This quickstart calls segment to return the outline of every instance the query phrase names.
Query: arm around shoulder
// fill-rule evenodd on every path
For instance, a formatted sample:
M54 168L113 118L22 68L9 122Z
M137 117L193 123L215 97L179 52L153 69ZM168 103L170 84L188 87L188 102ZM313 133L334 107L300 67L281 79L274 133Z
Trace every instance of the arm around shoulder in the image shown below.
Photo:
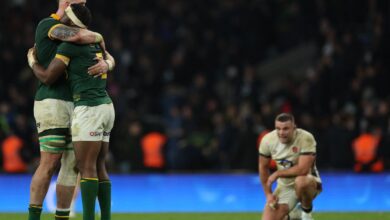
M43 83L47 85L49 85L55 82L61 74L63 74L66 68L66 64L63 60L56 58L52 60L48 68L46 70L43 66L38 63L35 54L35 47L29 49L27 56L29 65L33 71L34 75Z
M100 43L103 39L103 38L100 33L94 32L89 30L76 27L73 27L67 26L63 24L58 24L60 25L53 26L53 28L48 32L48 36L52 39L58 40L66 42L70 42L80 44Z

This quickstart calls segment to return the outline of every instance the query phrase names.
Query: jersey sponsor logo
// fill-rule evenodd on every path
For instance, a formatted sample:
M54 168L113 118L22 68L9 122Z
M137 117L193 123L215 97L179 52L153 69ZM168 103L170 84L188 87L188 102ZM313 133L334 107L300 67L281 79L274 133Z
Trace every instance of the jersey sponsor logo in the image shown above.
M290 168L293 166L293 162L285 159L280 159L282 160L277 160L278 163L285 168L285 169Z
M89 133L91 137L92 136L101 136L102 134L102 132L95 132L97 131L93 132L93 131Z
M103 135L104 136L109 136L110 134L110 132L105 132L104 130Z

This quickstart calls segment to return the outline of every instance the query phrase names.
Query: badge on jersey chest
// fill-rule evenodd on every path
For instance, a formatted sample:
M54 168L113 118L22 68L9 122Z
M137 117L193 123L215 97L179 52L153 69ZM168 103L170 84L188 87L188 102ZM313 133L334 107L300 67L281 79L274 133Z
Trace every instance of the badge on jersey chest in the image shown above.
M293 146L291 149L293 153L298 153L299 149L297 146Z
M280 165L281 166L285 168L285 169L290 168L295 164L293 162L286 159L280 159L282 160L277 160L277 161Z

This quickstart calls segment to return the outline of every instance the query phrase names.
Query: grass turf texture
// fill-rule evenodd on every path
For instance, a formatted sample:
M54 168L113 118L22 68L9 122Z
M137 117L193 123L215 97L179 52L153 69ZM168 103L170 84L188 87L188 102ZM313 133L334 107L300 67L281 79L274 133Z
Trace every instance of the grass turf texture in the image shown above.
M189 220L261 220L261 213L164 213L142 214L124 213L122 214L113 214L112 219L115 220L184 220L182 219ZM343 213L314 213L313 217L316 220L366 220L380 219L383 220L390 219L390 212L366 213ZM0 213L0 220L27 220L27 213ZM41 220L53 220L55 215L45 213L42 216ZM81 216L79 213L76 218L71 218L71 220L82 220Z

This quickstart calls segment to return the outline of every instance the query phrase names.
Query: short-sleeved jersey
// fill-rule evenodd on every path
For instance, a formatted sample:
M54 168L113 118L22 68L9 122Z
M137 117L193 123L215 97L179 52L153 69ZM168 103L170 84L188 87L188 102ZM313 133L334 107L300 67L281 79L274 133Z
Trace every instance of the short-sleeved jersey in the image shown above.
M302 129L296 129L293 139L290 143L286 144L281 143L278 138L277 131L275 130L265 135L260 143L259 152L260 155L266 157L271 158L276 161L278 170L288 169L298 163L299 156L307 154L314 155L316 154L316 142L312 134ZM290 178L278 178L278 184L285 185L289 185L294 184L295 177ZM321 181L315 163L314 163L309 173L314 176L319 182Z
M56 57L62 60L68 66L66 72L72 93L75 106L96 106L102 104L107 104L112 102L106 90L107 76L105 73L100 77L93 77L88 74L88 68L96 63L95 57L102 57L102 50L98 44L79 45L63 42L58 47Z
M56 20L53 16L41 20L36 29L35 37L35 41L37 50L37 58L39 63L46 68L47 68L51 61L55 56L57 50L57 46L62 42L50 39L49 34L53 27L61 24L57 18ZM67 101L72 101L72 98L69 86L68 85L64 76L61 76L56 82L51 85L46 85L40 82L34 99L38 101L49 98L64 100Z

